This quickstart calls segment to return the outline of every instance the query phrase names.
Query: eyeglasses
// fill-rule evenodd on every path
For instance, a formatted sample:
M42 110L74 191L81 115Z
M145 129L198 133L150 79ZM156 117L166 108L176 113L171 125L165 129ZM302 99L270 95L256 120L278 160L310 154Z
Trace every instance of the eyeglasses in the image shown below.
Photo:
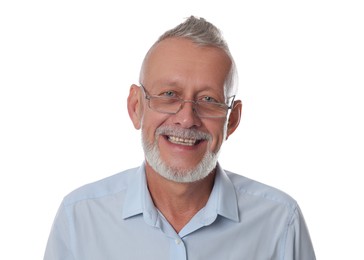
M221 118L226 117L229 109L231 109L236 95L234 95L228 98L230 106L224 103L220 103L206 100L184 100L177 96L160 96L150 95L145 88L143 84L140 84L143 91L145 95L145 99L148 100L148 107L153 110L161 113L170 114L175 114L179 112L183 107L184 103L188 103L188 102L193 104L193 109L197 116L204 118Z

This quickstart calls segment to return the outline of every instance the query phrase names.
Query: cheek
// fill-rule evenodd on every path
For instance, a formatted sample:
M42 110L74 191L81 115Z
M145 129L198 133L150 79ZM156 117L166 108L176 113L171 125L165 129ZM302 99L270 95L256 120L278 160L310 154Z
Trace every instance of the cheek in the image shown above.
M144 140L151 144L154 143L155 136L155 132L157 127L145 121L143 121L142 124L142 129L141 127L142 132L142 136Z
M215 153L219 151L221 146L224 141L226 137L227 130L227 126L225 122L218 125L220 126L212 128L211 129L210 133L212 136L212 140L210 146L210 151L215 152Z
M155 141L155 135L156 129L164 123L166 119L166 116L162 114L153 112L154 111L144 111L144 116L141 121L141 126L143 139L149 142L150 143L154 143Z

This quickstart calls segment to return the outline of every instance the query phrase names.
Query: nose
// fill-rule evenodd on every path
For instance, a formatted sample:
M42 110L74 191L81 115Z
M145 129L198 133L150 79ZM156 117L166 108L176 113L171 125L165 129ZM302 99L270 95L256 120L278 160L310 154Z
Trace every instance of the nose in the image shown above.
M174 115L173 119L173 123L178 125L179 126L187 129L188 128L198 127L201 126L201 120L196 114L194 101L186 100L185 100L180 110Z

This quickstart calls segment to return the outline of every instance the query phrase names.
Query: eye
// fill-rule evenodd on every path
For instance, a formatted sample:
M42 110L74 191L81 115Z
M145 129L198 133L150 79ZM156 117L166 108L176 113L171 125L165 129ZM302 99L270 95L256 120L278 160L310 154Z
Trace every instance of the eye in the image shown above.
M204 102L208 102L219 103L215 98L209 96L205 96L200 99L200 100Z
M178 95L173 91L166 91L162 93L161 92L160 96L167 97L175 97Z

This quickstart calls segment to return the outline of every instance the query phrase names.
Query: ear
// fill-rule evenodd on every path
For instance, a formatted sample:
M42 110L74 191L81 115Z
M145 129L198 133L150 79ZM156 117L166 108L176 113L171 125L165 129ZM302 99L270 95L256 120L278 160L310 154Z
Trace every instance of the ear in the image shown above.
M227 133L226 139L236 130L240 122L242 110L242 104L241 100L235 100L228 120Z
M136 86L138 85L133 84L130 88L129 97L128 95L127 104L128 112L129 116L132 121L134 126L136 129L140 129L141 127L142 114L143 108L141 100L141 96L142 98L140 87Z

